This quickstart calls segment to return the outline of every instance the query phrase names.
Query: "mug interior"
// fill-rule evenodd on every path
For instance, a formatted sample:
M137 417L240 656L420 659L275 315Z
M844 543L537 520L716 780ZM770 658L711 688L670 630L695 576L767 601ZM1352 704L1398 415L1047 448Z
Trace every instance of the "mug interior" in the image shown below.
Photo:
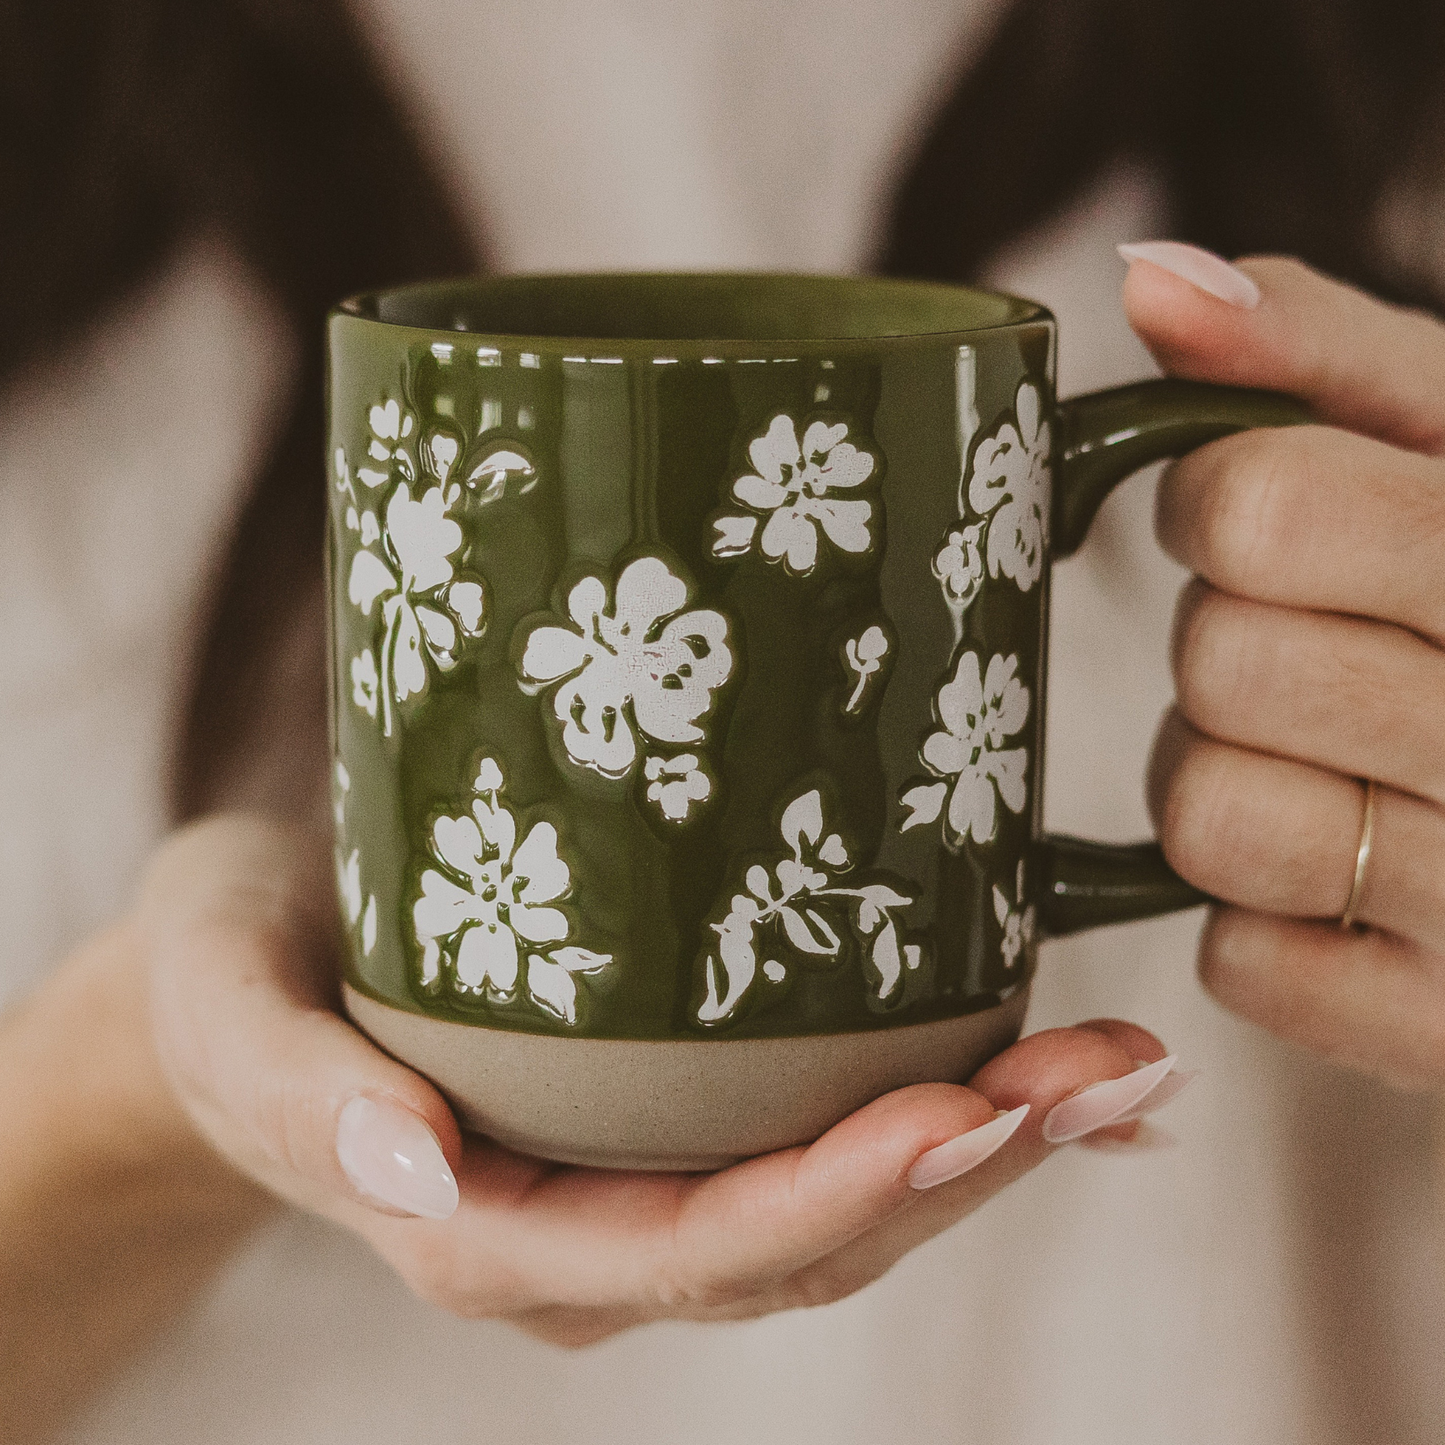
M820 341L922 336L990 329L1047 317L1044 307L1019 298L949 285L895 279L744 273L598 274L512 276L434 282L360 295L341 304L343 313L406 327L501 336L636 341Z

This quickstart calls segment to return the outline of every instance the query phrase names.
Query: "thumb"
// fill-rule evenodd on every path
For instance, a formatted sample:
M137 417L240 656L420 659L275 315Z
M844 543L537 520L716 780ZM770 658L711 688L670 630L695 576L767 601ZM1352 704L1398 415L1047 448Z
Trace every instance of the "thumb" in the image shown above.
M1232 265L1211 253L1176 242L1147 242L1119 247L1130 266L1124 285L1124 307L1131 325L1165 371L1176 376L1287 392L1309 403L1320 421L1431 455L1445 452L1445 327L1424 314L1390 306L1287 257L1254 257Z
M325 844L316 836L244 816L220 816L184 829L169 840L155 856L142 887L139 914L149 958L152 1023L167 1079L197 1126L231 1162L293 1203L342 1219L355 1216L357 1205L431 1218L447 1218L459 1202L454 1167L461 1158L461 1136L446 1102L430 1083L377 1049L337 1013L336 953L337 909Z

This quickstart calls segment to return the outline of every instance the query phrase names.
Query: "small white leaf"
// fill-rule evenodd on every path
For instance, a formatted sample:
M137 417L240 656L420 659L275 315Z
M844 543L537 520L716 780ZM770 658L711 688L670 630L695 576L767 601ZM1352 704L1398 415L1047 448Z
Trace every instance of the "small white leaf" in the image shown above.
M816 788L793 800L784 811L781 822L782 837L796 856L801 854L800 838L810 845L816 844L821 834L823 824L821 796Z
M813 908L801 913L790 907L784 907L779 914L789 941L800 951L817 956L834 956L840 947L840 940L837 934L826 921Z
M377 938L377 908L375 894L368 896L366 907L362 920L362 936L363 954L368 957L371 955Z
M917 786L901 794L900 803L911 812L900 825L900 833L913 827L935 821L940 813L947 794L947 783L940 783Z
M1005 924L1011 910L1009 902L996 883L992 890L994 909L997 921L1001 926Z
M712 544L713 555L720 558L731 558L745 554L750 550L759 520L752 516L725 516L715 520L714 526L718 534Z
M746 885L757 898L765 902L773 902L773 896L771 890L771 880L767 870L760 865L754 865L749 868L745 877Z
M577 1017L576 1005L577 989L575 981L567 969L541 955L530 954L527 963L527 989L533 999L547 1011L568 1024L575 1024Z
M569 946L549 951L549 958L573 974L591 974L601 971L612 959L612 955L602 954L576 946Z
M829 835L824 841L818 852L819 858L837 868L845 868L849 861L848 854L840 836L835 833Z
M879 934L872 949L872 962L878 976L878 998L886 1001L894 992L901 976L902 962L895 925L890 921Z

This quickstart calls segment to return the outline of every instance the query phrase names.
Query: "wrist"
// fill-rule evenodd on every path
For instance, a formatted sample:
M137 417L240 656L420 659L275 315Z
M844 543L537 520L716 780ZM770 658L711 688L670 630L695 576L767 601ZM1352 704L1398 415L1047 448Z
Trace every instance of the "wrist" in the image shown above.
M0 1082L13 1079L16 1091L6 1093L31 1101L15 1124L30 1142L22 1172L36 1175L36 1198L60 1199L73 1191L88 1196L103 1188L122 1190L128 1201L161 1215L183 1214L193 1223L206 1216L213 1224L244 1229L264 1211L268 1196L215 1152L190 1120L165 1080L151 1032L142 943L134 923L125 919L88 942L68 960L0 1027ZM0 1135L0 1155L11 1153Z

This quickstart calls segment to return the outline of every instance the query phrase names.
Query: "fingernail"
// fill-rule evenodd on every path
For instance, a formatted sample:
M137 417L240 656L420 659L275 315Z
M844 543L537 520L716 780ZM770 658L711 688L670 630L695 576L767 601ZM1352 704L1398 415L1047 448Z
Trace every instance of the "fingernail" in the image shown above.
M1049 1144L1061 1144L1081 1137L1109 1124L1117 1122L1140 1106L1145 1099L1169 1074L1175 1062L1175 1056L1169 1057L1120 1077L1090 1086L1057 1104L1045 1117L1041 1135Z
M1260 288L1249 276L1216 254L1194 246L1172 241L1150 241L1119 245L1118 253L1128 261L1142 260L1161 267L1227 304L1246 310L1254 309L1260 301Z
M1024 1104L942 1144L926 1152L916 1160L908 1175L908 1182L913 1189L922 1191L955 1179L983 1162L1007 1142L1029 1112L1029 1105Z
M336 1149L339 1163L354 1186L377 1201L415 1216L433 1219L448 1219L458 1206L459 1196L456 1180L431 1129L416 1114L400 1106L357 1095L344 1106L339 1117Z
M1113 1122L1117 1124L1131 1122L1155 1113L1180 1095L1200 1075L1197 1070L1174 1071L1169 1073L1145 1098L1139 1105Z

